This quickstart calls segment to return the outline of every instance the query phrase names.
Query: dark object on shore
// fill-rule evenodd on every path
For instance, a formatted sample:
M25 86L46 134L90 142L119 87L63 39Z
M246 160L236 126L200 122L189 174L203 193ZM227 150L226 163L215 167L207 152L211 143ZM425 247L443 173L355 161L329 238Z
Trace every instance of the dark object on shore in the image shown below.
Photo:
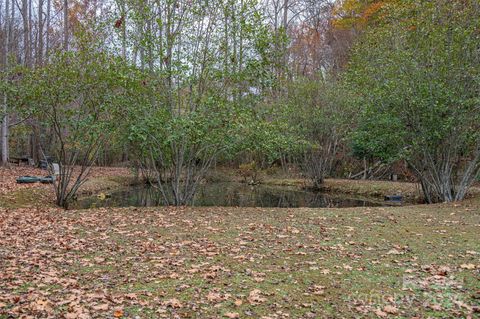
M385 196L384 199L386 201L393 201L398 202L403 200L403 196L401 195L387 195L389 196Z
M53 183L53 182L55 178L52 176L45 176L47 177L39 178L39 181L44 184L49 184Z
M48 165L53 163L54 161L55 160L51 157L46 157L46 161L44 158L44 160L40 160L39 164L39 168L42 169L48 169Z
M26 183L35 183L41 180L40 179L40 178L33 176L22 176L16 179L17 183L21 184Z

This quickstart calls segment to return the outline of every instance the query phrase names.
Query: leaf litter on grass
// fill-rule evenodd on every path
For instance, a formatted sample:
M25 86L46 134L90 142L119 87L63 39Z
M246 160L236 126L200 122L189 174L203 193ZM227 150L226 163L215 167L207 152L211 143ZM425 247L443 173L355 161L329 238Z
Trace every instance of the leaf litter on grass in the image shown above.
M419 206L410 208L294 209L225 208L150 208L100 209L64 212L56 209L0 209L0 317L69 318L264 318L401 317L473 317L478 314L479 286L478 238L479 216L474 211L446 206Z

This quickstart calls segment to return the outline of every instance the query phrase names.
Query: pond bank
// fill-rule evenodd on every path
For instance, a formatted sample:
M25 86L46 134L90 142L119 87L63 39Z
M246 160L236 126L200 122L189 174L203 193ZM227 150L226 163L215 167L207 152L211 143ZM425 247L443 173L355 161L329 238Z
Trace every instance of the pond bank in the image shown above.
M421 193L418 184L414 183L367 180L331 179L326 179L324 182L323 187L319 190L329 192L335 192L373 197L382 197L390 195L401 195L405 198L413 200L421 199ZM266 179L263 183L270 185L307 187L311 186L301 179Z
M0 207L16 208L21 207L53 207L54 198L51 185L39 184L16 184L15 180L18 176L27 175L45 176L47 171L26 167L13 166L9 169L0 168ZM376 198L381 202L384 196L393 195L402 195L407 202L420 202L422 198L419 186L415 183L382 181L334 179L326 179L321 192L346 194L367 199ZM129 168L94 167L90 176L87 181L80 189L78 195L83 197L109 191L115 191L136 183L135 178ZM265 176L261 181L261 185L282 186L289 186L301 188L309 188L308 184L304 179L296 178L286 178L282 176ZM207 182L241 182L242 178L236 175L234 170L227 172L223 169L212 170L207 177ZM473 187L470 195L480 195L480 188Z
M16 178L20 176L44 176L49 173L45 170L23 166L12 166L9 168L4 168L0 167L0 207L12 208L33 207L55 207L53 188L51 184L43 184L39 183L27 184L16 184ZM117 189L127 186L135 182L134 176L128 168L102 167L93 167L89 178L79 190L78 195L82 196L95 194L99 192Z

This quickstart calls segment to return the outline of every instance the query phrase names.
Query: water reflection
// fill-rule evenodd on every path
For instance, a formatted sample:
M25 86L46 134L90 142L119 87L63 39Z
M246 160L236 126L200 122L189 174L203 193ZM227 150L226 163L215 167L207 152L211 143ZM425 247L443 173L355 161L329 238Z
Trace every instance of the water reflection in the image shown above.
M229 206L252 207L349 207L372 206L381 206L385 204L379 201L355 198L348 195L316 192L300 190L294 187L275 187L262 185L254 186L238 183L214 183L203 185L199 190L194 200L193 206ZM135 206L139 207L164 206L163 198L160 193L156 188L149 186L136 186L112 192L108 194L107 198L100 198L97 196L92 196L80 199L72 205L72 208L119 207L126 207Z

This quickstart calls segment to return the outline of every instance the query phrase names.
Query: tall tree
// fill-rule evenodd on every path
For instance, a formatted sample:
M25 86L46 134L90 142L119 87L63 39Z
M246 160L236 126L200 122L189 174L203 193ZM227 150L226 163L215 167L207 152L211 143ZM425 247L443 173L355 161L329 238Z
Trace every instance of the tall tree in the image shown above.
M2 110L0 115L1 123L0 131L1 139L0 137L1 153L1 164L4 166L8 165L8 158L9 154L8 141L8 98L6 88L3 88L2 105ZM5 76L7 72L8 66L8 58L10 45L11 29L10 13L9 8L10 4L10 0L7 0L5 6L5 12L4 19L3 32L5 39L2 46L2 66Z

